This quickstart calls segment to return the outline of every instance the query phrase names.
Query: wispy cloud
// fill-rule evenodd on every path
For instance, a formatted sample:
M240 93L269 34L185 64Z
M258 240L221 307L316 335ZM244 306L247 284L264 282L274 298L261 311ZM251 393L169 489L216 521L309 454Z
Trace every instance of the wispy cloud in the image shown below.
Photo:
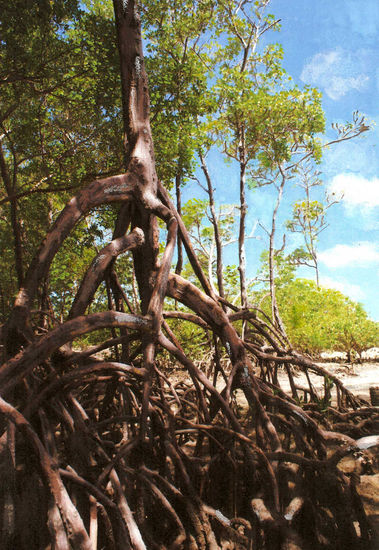
M328 192L335 195L338 198L342 197L342 201L348 206L362 206L368 208L379 206L379 177L368 179L363 176L349 173L342 173L333 177L331 181L327 184Z
M375 243L367 241L363 241L351 245L343 244L339 244L329 249L323 251L319 253L319 260L329 268L337 268L349 266L358 267L366 267L374 264L379 264L379 250Z
M358 301L364 299L366 295L360 286L348 282L343 280L335 280L329 277L325 276L321 278L321 286L334 289L339 291L345 295L349 296L352 299Z
M351 53L339 47L334 50L318 53L312 57L304 67L300 77L303 82L323 88L325 92L331 99L335 100L339 99L351 90L355 90L359 91L364 90L369 81L369 77L363 70L365 65L364 60L367 52L363 51Z

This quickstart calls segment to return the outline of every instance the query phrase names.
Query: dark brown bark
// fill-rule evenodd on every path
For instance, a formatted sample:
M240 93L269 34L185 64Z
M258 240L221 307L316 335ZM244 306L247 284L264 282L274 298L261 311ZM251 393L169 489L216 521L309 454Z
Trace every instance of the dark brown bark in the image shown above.
M7 402L0 398L0 412L6 416L10 421L14 423L19 430L22 431L30 442L39 460L41 469L45 478L46 483L50 490L61 517L69 540L73 546L79 550L92 550L88 535L85 529L82 519L77 513L58 473L55 465L36 434L30 425L22 415Z
M106 271L114 258L128 250L132 250L142 245L144 241L144 236L141 229L135 228L130 235L115 239L109 244L101 250L88 269L82 281L71 308L68 318L72 319L80 315L84 314L86 309L91 302L96 291L103 278Z
M19 289L22 286L24 277L23 272L23 255L22 246L21 229L18 217L18 207L17 200L14 189L8 169L5 158L1 142L0 143L0 171L8 197L10 205L10 216L13 235L14 245L15 268L16 270L18 285Z
M82 335L92 331L107 327L124 327L145 332L149 332L152 328L152 324L150 320L143 317L118 312L106 311L107 312L96 313L86 316L77 317L67 322L50 332L39 340L37 344L34 343L4 364L0 368L0 387L2 393L8 391L24 378L26 374L32 370L38 362L43 362L53 352L58 349L64 344Z
M137 251L133 251L135 271L140 293L142 312L146 313L152 289L151 276L155 269L158 251L158 228L156 218L151 212L158 204L157 197L157 178L155 170L154 151L149 118L150 109L147 78L144 65L139 15L134 0L126 3L119 0L114 0L117 38L120 58L120 66L125 140L127 145L129 171L137 176L138 180L136 191L138 199L132 219L132 227L139 227L143 230L145 237L145 244Z

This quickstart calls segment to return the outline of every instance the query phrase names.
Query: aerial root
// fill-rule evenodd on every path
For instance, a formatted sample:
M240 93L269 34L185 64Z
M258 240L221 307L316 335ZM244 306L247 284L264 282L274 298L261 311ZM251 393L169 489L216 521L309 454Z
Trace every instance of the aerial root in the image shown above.
M365 406L323 368L295 352L260 311L240 311L223 301L224 310L201 271L182 222L175 214L164 190L159 191L164 204L154 203L150 208L166 221L168 236L161 263L151 278L152 287L144 315L112 311L79 316L51 328L42 338L37 331L27 346L25 337L17 351L0 369L0 465L3 483L0 487L1 522L6 528L6 549L39 550L52 544L59 550L129 549L134 550L308 550L367 550L373 538L357 491L355 475L349 477L337 468L342 457L356 449L355 438L371 434L378 421L377 409ZM209 345L208 364L202 368L183 347L173 325L180 320L193 323L206 334ZM169 273L174 249L177 227L204 292L183 278ZM98 281L112 264L109 258L133 242L116 237L90 285L80 312L88 306ZM98 329L110 331L101 345L75 352L69 347L76 338ZM166 294L185 307L187 311L163 312L163 302ZM177 382L165 373L164 354L180 374ZM250 328L243 341L235 324L245 320ZM288 378L289 394L280 386L279 372ZM98 356L111 348L116 349L113 360ZM304 381L298 383L298 373L304 373Z
M335 550L342 547L362 549L370 544L371 532L353 480L348 478L337 468L340 459L349 451L350 437L342 450L327 454L327 434L298 404L260 388L260 398L268 410L283 447L276 451L257 443L260 428L248 414L237 419L232 404L227 416L222 406L212 419L209 415L211 401L221 395L206 388L201 401L198 392L184 382L173 383L157 368L156 377L160 382L152 387L145 438L141 439L139 429L142 407L144 370L111 362L102 362L71 370L53 380L51 373L25 409L27 418L2 400L1 411L17 428L13 474L18 488L14 496L15 527L25 515L37 522L38 528L26 527L32 541L30 548L38 548L38 529L47 540L49 530L64 548L68 540L75 540L78 548L86 548L96 540L97 547L141 549L145 548L196 549L298 549L315 548ZM371 416L371 408L357 411L330 413L330 422L357 421L358 427ZM28 509L18 507L18 497L30 502L30 494L50 492L51 505L46 509L42 497ZM68 522L67 498L80 522ZM112 383L116 393L108 403L104 402L108 385ZM64 505L57 495L58 485L67 496ZM93 372L111 373L111 377L88 377ZM36 457L35 461L25 460L32 448ZM27 538L20 534L21 548ZM1 497L2 502L7 494L3 487ZM41 515L37 521L35 506Z

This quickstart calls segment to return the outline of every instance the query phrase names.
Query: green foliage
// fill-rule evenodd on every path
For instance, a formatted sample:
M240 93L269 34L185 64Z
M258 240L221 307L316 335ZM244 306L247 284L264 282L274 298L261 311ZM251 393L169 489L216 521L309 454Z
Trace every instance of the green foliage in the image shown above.
M50 271L51 302L53 310L57 319L63 321L70 309L74 297L79 287L80 282L96 253L94 246L94 233L93 228L88 227L84 221L79 224L74 232L65 241L53 261Z
M212 279L216 280L216 259L214 229L210 221L209 204L208 200L191 199L186 202L182 209L182 219L188 230L197 255L198 259L204 270ZM235 207L232 205L221 205L217 216L220 236L223 246L227 246L230 242L234 240L235 224ZM227 294L234 297L236 293L238 274L236 266L226 266L224 269L224 281ZM194 276L191 265L188 262L184 267L183 276L193 282L194 284L199 285L199 281Z
M276 288L280 288L287 285L293 281L296 269L296 265L291 260L291 256L286 256L281 252L277 251L275 255L274 275ZM269 274L268 259L269 255L268 251L263 251L260 258L261 264L258 274L258 281L267 284L269 280Z
M290 264L294 266L305 265L311 267L315 267L312 265L313 259L312 255L303 245L294 249L287 257Z
M353 350L360 355L365 349L379 345L379 324L369 319L361 304L354 302L336 290L322 287L318 288L314 282L306 279L294 279L284 285L279 285L277 293L278 304L291 342L297 348L311 354L316 354L327 350L334 351L338 350L350 354Z
M0 213L2 220L1 258L7 261L8 276L2 280L1 292L4 297L2 315L6 315L17 285L15 274L15 250L12 250L14 229L10 222L10 203L20 232L23 269L27 267L46 231L67 200L79 187L101 175L118 172L122 169L122 154L118 56L115 46L112 3L87 2L87 6L74 0L66 1L32 3L18 1L1 3L0 79L2 92L0 119L2 139L1 145L5 168L10 183L7 187L3 174L0 191ZM81 244L73 240L70 250L80 249Z
M143 21L146 40L146 61L149 83L152 115L151 119L156 155L158 176L169 189L177 176L181 180L192 175L195 164L195 154L199 144L199 119L215 108L209 90L209 79L212 72L209 68L212 64L210 57L209 36L214 26L213 0L184 1L173 5L170 1L145 0L143 7Z
M247 2L243 10L224 7L224 11L219 12L219 33L224 36L225 45L219 44L216 58L219 63L219 74L214 89L219 107L217 114L209 124L217 133L221 142L225 144L225 151L229 157L241 160L241 138L244 142L244 162L252 162L264 169L270 169L278 164L290 160L295 150L301 149L311 151L315 158L320 158L321 148L316 135L323 131L325 123L320 94L316 89L306 87L302 90L291 84L291 78L287 76L282 65L283 50L280 44L269 44L262 49L259 38L268 30L279 30L279 25L273 15L265 13L267 2L259 2L255 4Z
M239 132L243 123L246 137L247 161L256 161L263 168L270 169L281 163L290 161L295 147L313 151L315 155L320 156L320 145L316 135L324 130L324 123L319 94L314 90L301 91L296 88L289 90L284 90L273 93L273 85L257 89L253 82L249 79L243 82L239 79L230 81L229 88L225 91L223 79L221 93L224 97L225 112L221 114L215 125L221 138L227 143L227 153L237 159L239 155ZM241 95L238 102L234 102L236 90L241 90Z
M326 219L327 210L337 201L331 200L329 196L325 194L322 202L318 200L312 200L311 195L312 188L321 186L322 182L319 177L320 173L316 171L309 161L298 168L296 176L300 176L300 181L296 185L304 190L305 198L295 201L292 210L292 218L286 222L286 226L291 232L302 234L304 245L297 248L290 254L289 259L296 265L304 265L314 268L316 273L316 282L319 282L317 251L318 238L320 234L328 225Z
M322 221L325 215L325 208L324 204L317 200L310 201L304 200L298 200L293 205L293 218L287 224L287 228L293 231L302 231L303 226L309 226L312 228L317 228Z

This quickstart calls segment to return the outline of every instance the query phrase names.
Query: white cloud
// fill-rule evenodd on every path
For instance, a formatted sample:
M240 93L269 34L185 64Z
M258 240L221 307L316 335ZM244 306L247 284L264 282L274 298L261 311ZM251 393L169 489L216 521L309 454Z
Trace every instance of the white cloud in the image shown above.
M322 263L331 268L336 268L348 266L359 267L365 267L371 264L379 264L379 248L372 242L365 241L363 242L354 243L353 245L339 244L331 248L319 253L319 259Z
M365 60L368 53L364 50L352 53L339 47L334 50L316 54L310 60L304 67L300 77L303 82L323 88L328 96L334 100L338 100L348 92L353 89L359 91L364 90L370 79L368 75L363 72L365 68Z
M322 277L320 282L323 287L335 289L348 296L355 301L359 301L365 299L365 294L362 289L359 285L352 284L345 281L335 280L329 277L325 276Z
M327 185L329 193L335 194L337 199L342 196L342 199L345 204L349 206L361 206L370 208L372 207L379 206L379 178L366 179L364 176L346 173L342 173L333 177L333 178Z

